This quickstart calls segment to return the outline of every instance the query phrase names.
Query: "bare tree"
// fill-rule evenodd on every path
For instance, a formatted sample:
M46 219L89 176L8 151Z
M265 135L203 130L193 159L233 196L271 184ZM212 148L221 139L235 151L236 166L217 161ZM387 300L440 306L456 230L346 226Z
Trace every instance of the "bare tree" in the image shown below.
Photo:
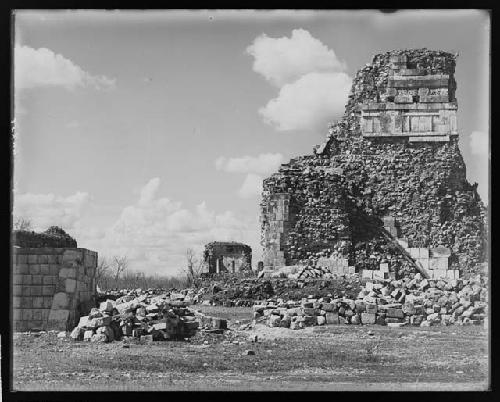
M128 258L125 256L114 256L113 259L113 266L115 282L117 283L120 276L125 270L128 266Z
M102 258L99 262L96 268L96 273L95 275L96 283L102 285L102 283L105 278L109 272L110 270L110 265L107 261L106 258Z
M185 271L187 275L188 286L192 286L200 276L203 269L203 262L204 264L203 258L197 258L193 249L189 248L186 251L186 255L187 267Z
M13 225L13 229L16 230L28 231L32 230L32 225L30 220L26 218L22 217L15 217L14 220Z

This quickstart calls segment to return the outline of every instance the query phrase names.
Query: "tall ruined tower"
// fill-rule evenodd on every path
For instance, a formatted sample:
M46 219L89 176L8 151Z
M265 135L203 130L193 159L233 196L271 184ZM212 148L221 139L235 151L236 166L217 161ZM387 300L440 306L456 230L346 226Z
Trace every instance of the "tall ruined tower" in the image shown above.
M261 207L262 243L264 250L264 265L268 267L315 263L326 258L339 260L357 270L378 269L381 263L389 265L391 272L399 274L416 269L427 269L439 259L446 258L446 268L469 272L486 259L486 234L485 209L474 186L466 181L466 169L458 144L456 85L454 77L455 56L447 52L414 49L388 52L374 56L372 63L357 72L343 118L330 128L326 142L316 147L313 154L292 159L264 182ZM427 250L436 257L427 254L415 255L413 250Z

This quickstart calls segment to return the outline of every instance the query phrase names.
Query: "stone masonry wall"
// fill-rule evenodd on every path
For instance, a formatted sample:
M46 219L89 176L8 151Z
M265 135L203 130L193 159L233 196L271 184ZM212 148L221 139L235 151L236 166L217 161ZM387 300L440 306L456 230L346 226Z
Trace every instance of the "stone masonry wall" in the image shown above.
M95 304L96 289L95 274L97 263L97 253L83 248L24 248L14 247L13 252L13 327L15 331L23 331L35 329L46 330L68 330L73 328L78 321L79 317L89 311Z
M391 272L405 273L416 266L416 259L408 253L408 248L430 248L445 247L450 249L449 268L471 271L486 259L487 239L486 210L477 192L477 185L471 185L466 178L466 168L459 147L459 135L454 133L419 132L418 142L410 134L389 129L386 134L365 133L361 124L367 105L375 104L378 109L393 108L405 118L405 112L411 115L431 104L434 109L422 112L423 117L451 107L456 108L454 71L455 67L455 56L449 53L424 49L415 49L389 52L374 56L373 61L356 74L343 118L330 128L326 141L315 148L313 154L293 159L264 181L261 207L262 243L264 250L264 265L268 267L314 263L321 258L345 258L358 270L379 268L381 264L388 264ZM418 92L405 96L398 92L395 99L390 83L395 74L403 76L405 85L422 87L437 79L444 95L429 92L424 96ZM276 200L278 196L287 200L288 215L277 215ZM384 231L384 222L391 218L397 228L390 232ZM444 116L440 124L451 121Z
M233 242L211 242L205 246L204 257L204 261L205 265L208 269L208 273L215 274L213 273L229 272L233 273L242 271L251 270L251 266L252 250L250 246L241 243Z

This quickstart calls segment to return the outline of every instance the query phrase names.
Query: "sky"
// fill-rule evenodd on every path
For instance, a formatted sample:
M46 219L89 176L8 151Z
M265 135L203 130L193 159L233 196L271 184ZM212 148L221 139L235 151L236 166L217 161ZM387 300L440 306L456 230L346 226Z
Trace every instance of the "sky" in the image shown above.
M35 230L42 230L58 224L77 240L78 246L98 251L100 258L126 255L129 260L129 269L149 274L176 275L186 266L186 249L191 248L199 255L208 241L239 241L252 246L254 266L261 258L259 211L262 181L291 158L311 153L314 146L325 141L328 124L341 117L355 72L370 62L374 54L395 49L424 47L458 53L456 70L459 142L467 168L468 181L479 183L478 192L488 205L489 183L489 123L490 27L489 14L481 10L407 11L386 14L378 11L227 11L126 11L24 10L15 12L14 71L15 138L14 159L14 215L29 219Z

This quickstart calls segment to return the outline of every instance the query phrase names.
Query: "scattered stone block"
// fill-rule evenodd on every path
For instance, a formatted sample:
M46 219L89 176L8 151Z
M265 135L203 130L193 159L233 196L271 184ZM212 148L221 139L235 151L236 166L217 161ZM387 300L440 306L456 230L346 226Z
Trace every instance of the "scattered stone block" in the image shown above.
M361 313L361 320L362 324L375 324L376 320L376 314L372 313Z

